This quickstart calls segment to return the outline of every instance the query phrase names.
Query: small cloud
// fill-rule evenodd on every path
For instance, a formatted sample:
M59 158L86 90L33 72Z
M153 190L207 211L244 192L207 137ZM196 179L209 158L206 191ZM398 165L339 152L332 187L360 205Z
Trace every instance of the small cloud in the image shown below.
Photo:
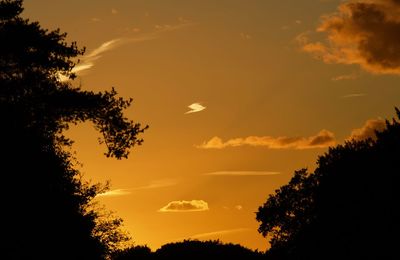
M252 37L250 34L244 33L242 33L244 32L240 33L240 37L245 40L249 40L253 38Z
M207 141L200 145L196 146L197 148L206 149L221 149L229 147L250 146L261 147L265 147L271 149L304 149L323 148L335 145L335 138L333 133L327 130L323 129L318 133L314 136L306 137L289 137L283 136L279 137L263 136L251 136L243 138L236 138L228 140L225 142L220 138L216 136Z
M353 129L350 136L347 140L356 140L356 141L368 139L369 138L376 139L376 136L375 131L381 131L385 129L386 128L386 124L385 120L381 119L368 119L362 127L357 129Z
M227 235L229 234L236 233L246 232L250 230L252 230L248 228L236 228L238 229L221 230L212 232L202 233L190 236L189 238L192 239L199 239L211 237Z
M111 9L111 14L115 15L118 14L118 10L114 8Z
M336 76L330 79L333 81L351 80L354 80L358 78L359 77L358 74L355 73L349 74Z
M276 175L280 174L280 172L264 171L219 171L215 172L212 172L204 174L204 175L211 176L267 176Z
M170 202L165 206L158 211L161 212L186 212L203 211L207 211L209 210L208 203L203 200L194 200L188 201L183 200L179 201L174 201Z
M241 205L237 205L234 207L236 210L240 210L239 211L243 209L243 206Z
M288 30L292 28L294 26L298 26L302 24L302 21L300 20L296 20L292 23L294 24L286 25L288 24L281 26L282 31L283 30Z
M194 113L202 111L207 108L203 106L199 103L194 103L190 105L187 107L191 109L184 114L187 114Z
M115 189L113 190L107 191L103 193L98 194L96 197L111 197L122 196L131 194L131 192L129 190L125 189Z
M352 94L348 94L341 97L343 98L354 98L366 96L366 94L364 93L354 93Z
M130 30L135 33L138 33L142 30L139 28L135 27Z
M180 22L182 23L174 24L158 24L153 27L159 32L175 31L189 26L194 25L194 23L190 22L184 23Z
M185 23L190 23L191 21L183 17L179 17L178 20L179 22L183 23L187 24Z
M91 17L91 22L100 22L101 20L101 19L94 17L92 19Z
M354 64L358 65L364 70L374 74L393 74L400 75L400 46L397 35L400 30L400 21L399 17L400 9L400 1L396 0L360 0L356 1L347 1L339 5L337 12L323 16L321 22L316 31L327 35L323 41L312 41L302 35L300 43L301 49L326 63L347 64L347 65Z
M177 184L177 182L173 180L156 180L158 181L154 181L150 182L150 184L143 186L141 186L137 187L131 189L133 190L140 190L151 189L167 187L172 186Z

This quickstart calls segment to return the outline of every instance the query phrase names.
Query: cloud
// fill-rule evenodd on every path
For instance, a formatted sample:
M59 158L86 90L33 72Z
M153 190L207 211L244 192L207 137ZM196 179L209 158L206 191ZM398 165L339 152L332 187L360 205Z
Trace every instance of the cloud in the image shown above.
M195 25L195 23L191 22L181 22L181 23L170 25L172 24L158 24L153 27L159 32L165 32L174 31L190 26Z
M212 237L218 236L231 234L233 233L246 232L250 230L252 230L248 228L238 228L236 229L222 230L211 232L204 233L193 235L188 238L193 239L199 239L203 238Z
M199 103L194 103L190 105L187 107L191 109L184 114L187 114L194 113L202 111L207 108L203 106Z
M111 9L111 14L115 15L118 14L118 10L114 8Z
M400 43L398 35L400 34L400 1L396 0L360 0L356 1L348 1L339 5L337 12L322 17L321 23L317 29L317 32L326 33L326 38L323 42L319 41L313 42L309 40L309 33L302 34L297 37L297 41L300 43L302 50L311 54L316 58L323 60L325 63L356 64L366 71L375 74L395 74L400 75Z
M197 148L208 149L221 149L229 147L250 146L256 146L265 147L271 149L302 149L323 148L335 145L335 138L333 133L327 130L323 129L317 135L308 137L289 137L283 136L279 137L263 136L251 136L243 138L236 138L228 140L225 142L220 138L216 136L200 145L196 146Z
M140 190L151 189L167 187L172 186L177 184L177 182L173 180L157 180L149 183L148 185L132 188L132 190Z
M276 175L280 174L280 172L262 171L219 171L215 172L206 173L203 175L212 176L267 176Z
M336 76L331 79L333 81L351 80L354 80L358 78L359 77L356 73L353 73L349 74Z
M112 190L102 193L99 194L95 197L111 197L120 196L129 195L131 192L129 190L125 189L114 189L116 190Z
M244 32L240 33L240 37L245 40L249 40L253 38L252 37L250 34L244 33L242 33Z
M98 47L93 50L88 54L83 56L80 62L73 68L71 72L80 75L84 71L91 69L95 65L95 61L101 58L104 53L112 50L124 44L134 43L152 40L159 38L163 33L173 31L189 26L194 25L194 23L181 23L176 25L168 25L168 27L158 29L157 31L153 32L138 34L141 30L139 28L135 28L131 31L135 33L135 35L131 37L117 38L113 39L103 43ZM60 74L58 76L60 81L64 82L70 79Z
M239 211L243 209L243 206L241 205L237 205L234 207L236 210L240 210Z
M366 96L366 94L364 93L356 93L352 94L348 94L341 97L343 98L353 98Z
M170 202L165 206L158 211L161 212L186 212L201 211L205 211L209 210L208 203L203 200L194 200L188 201L183 200L179 201L174 201Z
M375 131L381 131L385 129L386 128L386 124L385 120L381 119L371 119L366 121L364 125L360 128L352 130L350 137L346 140L363 140L369 138L375 139L376 137Z

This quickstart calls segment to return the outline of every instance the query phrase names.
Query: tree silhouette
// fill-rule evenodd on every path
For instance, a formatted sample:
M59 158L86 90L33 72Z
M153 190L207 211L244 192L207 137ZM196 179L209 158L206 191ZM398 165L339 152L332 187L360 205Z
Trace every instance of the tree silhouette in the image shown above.
M129 248L119 252L114 255L113 259L116 260L143 259L143 260L150 259L191 259L195 260L199 259L239 259L244 260L263 259L263 254L257 251L254 251L237 244L230 244L232 243L225 244L217 240L202 241L196 240L183 240L185 241L165 244L153 253L147 246L138 246Z
M271 248L266 254L272 259L342 259L346 258L361 259L397 259L399 254L395 250L400 232L399 219L399 208L400 196L398 190L400 167L398 160L400 156L400 124L398 120L386 121L386 129L380 132L376 132L376 139L369 139L361 141L348 141L343 145L332 148L325 154L318 158L316 171L309 173L304 169L296 172L290 182L276 191L258 210L256 218L260 223L259 232L270 238ZM397 117L400 118L400 111L396 108Z
M0 258L11 259L99 259L106 258L119 242L127 240L125 235L119 233L120 219L106 219L92 207L92 199L105 188L100 185L92 185L83 181L79 172L74 168L75 162L70 152L65 148L73 143L62 134L70 125L90 120L103 137L101 141L107 148L105 155L119 159L128 157L130 148L143 142L138 136L147 128L124 117L123 112L132 102L118 97L115 90L97 93L86 91L72 85L71 81L61 82L60 77L74 79L75 75L71 72L76 63L72 60L83 53L85 49L79 49L75 43L65 43L66 34L58 30L50 31L41 28L38 22L31 22L21 17L22 7L22 0L0 0L0 139L1 143L0 168L2 188L0 192L1 204L2 242L0 246Z

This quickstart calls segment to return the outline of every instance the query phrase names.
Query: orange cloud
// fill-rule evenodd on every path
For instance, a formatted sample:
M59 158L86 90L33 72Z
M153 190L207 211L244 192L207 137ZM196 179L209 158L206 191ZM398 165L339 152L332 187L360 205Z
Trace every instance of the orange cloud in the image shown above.
M360 128L352 130L350 137L346 140L362 140L370 138L375 139L376 137L375 131L381 131L386 128L386 124L385 120L381 119L371 119L366 121L364 125Z
M193 239L200 239L212 237L218 236L229 235L227 234L246 232L251 231L251 229L247 228L238 228L236 229L222 230L211 232L204 233L193 235L188 238Z
M262 136L251 136L243 138L236 138L228 140L225 142L220 138L216 136L200 145L195 147L205 149L220 149L229 147L250 146L259 146L268 148L273 149L303 149L322 148L330 146L335 145L335 138L333 133L327 130L323 129L317 135L308 137L288 137L284 136L280 137Z
M400 75L400 41L397 39L400 32L400 1L394 0L359 0L355 1L350 1L339 5L338 11L332 14L323 16L321 24L317 29L317 32L325 33L327 36L324 42L313 42L309 40L308 34L303 34L297 37L297 40L301 46L302 50L311 54L316 58L320 59L327 63L357 64L370 73L379 74L395 74Z
M128 195L131 193L129 190L125 189L116 189L108 191L99 194L95 197L112 197Z
M174 201L170 202L165 206L158 211L161 212L186 212L201 211L205 211L209 210L208 203L203 200L195 200L187 201L184 200L180 201Z
M354 80L358 78L358 75L354 73L351 74L343 75L336 76L331 79L333 81L351 80Z
M204 175L213 176L267 176L276 175L280 174L280 172L264 171L219 171L215 172L212 172L204 174Z

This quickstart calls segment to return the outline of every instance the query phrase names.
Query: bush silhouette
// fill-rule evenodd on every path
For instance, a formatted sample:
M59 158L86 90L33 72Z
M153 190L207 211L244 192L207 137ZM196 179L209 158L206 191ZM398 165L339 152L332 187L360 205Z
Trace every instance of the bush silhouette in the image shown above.
M272 259L398 259L398 254L395 250L399 235L400 197L398 190L400 167L398 161L400 157L400 122L394 118L391 122L387 121L386 128L380 132L376 132L376 139L369 139L361 141L348 141L343 145L332 148L325 154L319 157L316 170L312 173L308 173L306 169L295 172L294 176L289 183L276 191L257 212L257 219L260 223L259 232L270 238L271 248L266 254ZM396 108L397 117L400 118L400 111Z

